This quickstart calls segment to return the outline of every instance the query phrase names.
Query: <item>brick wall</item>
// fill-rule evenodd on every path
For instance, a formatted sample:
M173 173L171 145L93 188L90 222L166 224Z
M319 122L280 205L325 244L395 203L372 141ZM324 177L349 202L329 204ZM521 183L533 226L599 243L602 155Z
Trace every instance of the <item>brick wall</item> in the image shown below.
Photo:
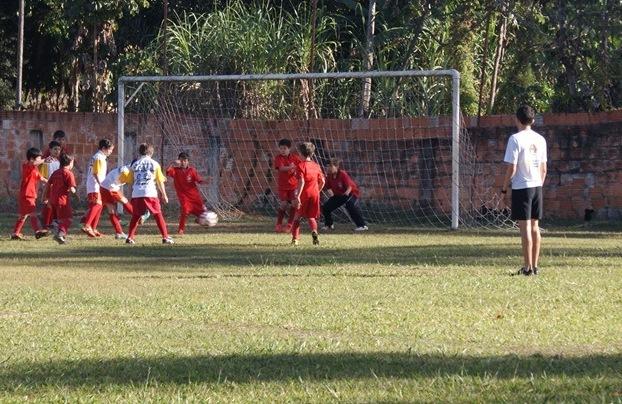
M213 122L209 127L218 129L221 140L234 137L235 143L223 141L219 158L222 168L209 174L218 176L218 192L229 195L237 205L250 204L257 195L250 195L247 189L236 189L244 186L243 173L252 175L254 191L260 192L274 186L274 177L270 165L275 151L274 143L283 136L297 140L302 134L309 139L326 139L326 132L330 130L330 139L321 145L325 157L336 155L348 158L348 169L358 174L356 178L368 199L380 200L390 196L397 205L430 204L441 210L449 209L449 172L439 173L426 177L427 165L431 160L438 166L448 167L450 162L449 146L450 132L447 117L433 118L366 120L334 120L261 122L244 120ZM597 218L622 220L622 111L595 114L546 114L538 117L535 129L546 137L549 148L549 175L545 189L547 216L569 219L581 219L586 208L595 209ZM105 136L116 142L116 114L37 112L0 112L0 200L6 207L14 201L20 174L20 165L27 148L33 145L45 149L55 130L63 129L75 153L78 169L75 174L80 184L84 183L83 172L89 157L95 152L97 141ZM477 158L477 174L474 183L476 189L499 189L505 169L501 163L507 139L515 130L513 116L482 116L478 126L475 117L465 119ZM141 115L128 115L126 127L126 157L135 154L135 146L142 142L153 142L156 146L156 158L168 162L176 155L175 148L162 142L160 124L152 117ZM382 175L388 161L403 165L400 176L388 178ZM441 191L432 196L423 187L424 181ZM374 164L361 164L371 153L379 157ZM110 165L116 165L116 150L111 157ZM394 190L393 194L387 195L387 188Z

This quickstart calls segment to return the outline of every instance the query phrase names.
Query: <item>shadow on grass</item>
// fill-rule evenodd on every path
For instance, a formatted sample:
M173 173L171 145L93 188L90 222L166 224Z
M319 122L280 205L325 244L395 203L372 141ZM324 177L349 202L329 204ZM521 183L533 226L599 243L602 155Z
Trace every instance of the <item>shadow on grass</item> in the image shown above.
M147 381L156 383L185 384L202 382L213 383L227 381L239 383L249 383L265 381L318 380L349 380L382 377L409 379L413 378L462 377L492 377L500 379L550 377L558 376L577 377L622 378L622 356L618 354L577 357L545 356L517 356L513 355L484 357L468 356L418 355L406 353L347 353L261 354L181 357L171 356L140 358L65 360L36 363L25 362L16 364L5 363L0 369L0 389L9 390L16 388L48 386L69 387L143 384Z
M52 251L24 250L8 252L0 252L0 260L11 260L10 266L40 266L44 268L74 268L100 270L139 271L167 271L190 268L196 269L223 266L254 267L284 266L313 267L353 264L405 265L418 266L460 266L497 267L508 264L508 257L514 257L518 260L518 246L510 245L473 244L467 245L445 245L439 244L416 246L343 248L327 247L292 248L288 246L236 244L193 244L185 245L163 246L154 245L136 246L112 246L108 245L59 248ZM611 258L622 257L622 252L615 251L574 248L566 248L562 250L544 251L544 255L550 254L556 257L580 257L589 258L604 257Z

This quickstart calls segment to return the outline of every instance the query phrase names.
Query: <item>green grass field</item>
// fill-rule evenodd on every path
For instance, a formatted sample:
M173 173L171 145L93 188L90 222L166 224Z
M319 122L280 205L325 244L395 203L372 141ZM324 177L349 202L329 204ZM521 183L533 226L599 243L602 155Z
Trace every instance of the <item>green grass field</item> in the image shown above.
M178 238L175 246L162 246L150 227L138 236L136 246L128 246L109 237L93 241L74 233L70 244L58 247L52 239L20 241L0 240L0 401L113 401L316 402L561 401L622 402L622 232L548 231L545 236L539 277L508 276L520 265L518 238L515 233L421 232L385 229L382 233L321 235L321 247L312 246L307 232L300 247L290 247L287 235L269 234L270 224L236 228L224 226Z

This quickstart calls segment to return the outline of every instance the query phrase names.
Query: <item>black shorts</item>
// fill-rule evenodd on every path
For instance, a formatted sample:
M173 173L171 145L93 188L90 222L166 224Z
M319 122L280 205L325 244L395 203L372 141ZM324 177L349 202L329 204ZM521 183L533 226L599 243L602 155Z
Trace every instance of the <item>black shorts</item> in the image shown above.
M524 189L512 190L511 213L511 218L514 220L541 220L543 216L543 200L542 187L534 187Z

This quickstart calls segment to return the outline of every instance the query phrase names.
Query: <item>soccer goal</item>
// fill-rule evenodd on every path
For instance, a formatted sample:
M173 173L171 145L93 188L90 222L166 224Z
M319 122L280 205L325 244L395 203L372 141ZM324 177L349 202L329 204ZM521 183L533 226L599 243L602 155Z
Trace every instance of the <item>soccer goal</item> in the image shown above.
M247 215L274 215L278 202L273 161L278 152L277 142L287 137L294 145L307 140L315 144L317 161L323 168L332 157L342 159L344 168L357 183L361 191L361 209L368 222L392 225L418 225L457 228L461 226L506 226L509 222L507 209L503 209L500 198L482 184L474 150L462 122L459 97L460 74L453 70L237 75L120 77L118 87L118 141L119 161L127 163L134 157L137 137L156 140L157 157L165 165L183 151L189 153L191 162L208 181L202 189L207 204L225 220L235 220ZM348 220L345 211L340 213L342 220Z

